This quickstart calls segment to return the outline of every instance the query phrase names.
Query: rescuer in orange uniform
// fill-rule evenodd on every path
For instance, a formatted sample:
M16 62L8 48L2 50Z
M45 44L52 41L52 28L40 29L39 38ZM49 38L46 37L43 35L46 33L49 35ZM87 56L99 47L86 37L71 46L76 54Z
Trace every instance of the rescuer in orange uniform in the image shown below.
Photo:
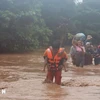
M59 85L61 84L61 79L62 75L61 77L62 68L64 67L65 71L67 71L66 68L65 63L67 60L67 55L65 51L64 52L64 48L60 48L60 42L59 41L55 41L52 46L52 50L51 48L46 49L46 52L45 50L44 55L45 63L47 63L47 67L48 71L46 79L51 81L52 83L55 76L55 83Z

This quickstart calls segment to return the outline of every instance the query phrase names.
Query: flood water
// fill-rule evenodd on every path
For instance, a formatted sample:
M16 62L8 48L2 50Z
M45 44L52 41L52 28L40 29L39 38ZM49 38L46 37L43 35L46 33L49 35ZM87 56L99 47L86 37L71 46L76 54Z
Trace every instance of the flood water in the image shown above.
M43 65L43 61L42 54L43 56L43 51L36 51L38 52L19 54L0 54L0 100L100 100L100 65L96 66L92 65L88 66L84 66L83 68L78 68L72 65L69 58L68 62L67 60L68 66L68 72L66 72L62 71L62 86L54 84L55 83L43 83L44 80L46 76L46 72L44 72L42 71ZM5 92L4 94L2 91L3 89Z

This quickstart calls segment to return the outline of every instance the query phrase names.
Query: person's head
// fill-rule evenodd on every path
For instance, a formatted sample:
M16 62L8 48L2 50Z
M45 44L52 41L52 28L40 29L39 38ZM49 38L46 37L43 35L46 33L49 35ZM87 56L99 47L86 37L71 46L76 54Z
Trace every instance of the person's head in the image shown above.
M93 49L96 50L97 48L96 44L95 46L94 44Z
M92 37L91 35L87 35L87 39L89 40L93 38Z
M60 42L61 41L57 40L53 42L52 47L54 51L58 51L60 47Z
M73 46L77 45L77 40L72 39L74 40L72 40L72 45L75 45Z
M91 44L90 42L86 42L86 44L85 44L87 47L92 45Z
M79 41L77 42L78 46L82 46L82 41Z
M52 50L52 46L48 46L50 47L48 48Z

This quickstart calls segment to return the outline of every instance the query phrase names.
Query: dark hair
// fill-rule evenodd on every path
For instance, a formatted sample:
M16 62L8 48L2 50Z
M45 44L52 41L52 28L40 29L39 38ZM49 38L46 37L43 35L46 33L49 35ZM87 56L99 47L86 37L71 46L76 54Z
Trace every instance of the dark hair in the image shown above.
M60 42L61 41L57 40L52 43L52 47L55 49L59 49L60 47Z

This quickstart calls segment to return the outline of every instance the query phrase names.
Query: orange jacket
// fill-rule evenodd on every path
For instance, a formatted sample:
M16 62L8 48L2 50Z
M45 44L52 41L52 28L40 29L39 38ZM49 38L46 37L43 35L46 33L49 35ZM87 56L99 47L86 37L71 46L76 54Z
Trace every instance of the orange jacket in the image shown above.
M46 51L44 53L44 57L47 57L48 61L49 64L54 65L57 67L58 67L61 60L63 59L67 60L68 57L67 56L66 52L62 50L64 49L62 48L60 48L55 56L53 56L52 51L49 47L47 50L46 48Z

